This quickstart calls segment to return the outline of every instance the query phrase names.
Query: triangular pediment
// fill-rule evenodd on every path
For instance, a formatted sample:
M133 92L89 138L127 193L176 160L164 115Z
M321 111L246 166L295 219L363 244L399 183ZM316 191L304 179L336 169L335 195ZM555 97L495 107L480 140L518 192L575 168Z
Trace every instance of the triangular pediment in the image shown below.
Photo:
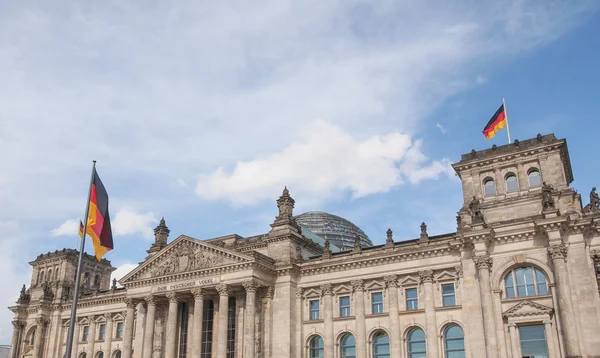
M443 271L435 275L435 280L439 282L440 281L442 281L455 280L457 277L456 273L451 272L446 270L443 270Z
M507 310L502 314L506 317L534 316L539 315L548 315L552 313L553 309L544 305L539 304L531 301L522 301Z
M206 243L188 236L182 235L172 242L160 252L142 264L125 276L119 282L123 285L135 281L155 278L187 272L199 271L224 266L244 263L254 261L254 258L241 254L226 248Z

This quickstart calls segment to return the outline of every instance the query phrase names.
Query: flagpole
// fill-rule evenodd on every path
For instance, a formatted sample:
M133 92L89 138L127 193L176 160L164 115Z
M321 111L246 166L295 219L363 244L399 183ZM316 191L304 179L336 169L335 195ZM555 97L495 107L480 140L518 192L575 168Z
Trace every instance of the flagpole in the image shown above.
M74 331L76 316L76 312L78 301L80 281L80 273L82 265L87 228L88 216L93 182L96 162L94 159L89 188L85 214L84 217L84 226L81 240L78 263L76 273L74 293L73 298L71 311L69 328L67 338L67 343L65 355L65 358L71 358L74 335Z
M503 103L505 116L507 132L508 140L508 144L512 143L511 142L511 140L509 126L508 118L506 105L504 97L502 99Z

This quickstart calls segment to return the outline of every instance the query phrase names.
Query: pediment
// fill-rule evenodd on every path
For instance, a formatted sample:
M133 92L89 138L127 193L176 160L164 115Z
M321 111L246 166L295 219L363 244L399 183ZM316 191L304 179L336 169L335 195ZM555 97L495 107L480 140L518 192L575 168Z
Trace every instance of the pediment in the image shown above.
M457 277L456 273L451 272L447 270L443 270L443 271L435 275L435 281L440 282L438 281L442 281L455 280Z
M420 283L420 281L418 277L414 276L406 276L399 281L399 284L402 286L406 286L419 285Z
M320 297L321 293L321 291L315 288L310 287L312 288L306 289L303 293L303 294L305 298L316 297Z
M368 282L365 286L365 290L369 291L382 289L385 287L384 283L378 280L374 280L370 282Z
M338 294L342 294L351 293L352 291L352 286L350 285L344 284L340 284L334 288L333 293L337 295Z
M552 313L553 309L544 305L539 304L531 301L522 301L515 305L504 312L502 316L509 317L533 316L540 315L548 315Z
M119 282L123 285L135 281L155 278L187 272L199 271L224 266L237 264L254 261L254 259L226 248L206 243L188 236L182 235L172 242L160 252L139 266L124 277Z

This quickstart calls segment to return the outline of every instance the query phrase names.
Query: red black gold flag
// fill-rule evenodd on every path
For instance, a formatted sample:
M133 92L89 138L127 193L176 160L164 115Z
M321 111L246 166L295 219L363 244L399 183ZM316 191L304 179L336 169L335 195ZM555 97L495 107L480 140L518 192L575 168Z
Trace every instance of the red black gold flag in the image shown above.
M488 140L494 137L496 133L501 129L505 127L507 122L506 119L506 113L504 104L503 103L486 125L482 132Z
M82 238L83 238L83 224L81 220L80 219L79 232L79 237Z
M108 195L103 184L94 168L90 197L88 219L86 232L92 239L96 258L100 261L103 256L109 251L113 249L113 243L111 226L108 208Z

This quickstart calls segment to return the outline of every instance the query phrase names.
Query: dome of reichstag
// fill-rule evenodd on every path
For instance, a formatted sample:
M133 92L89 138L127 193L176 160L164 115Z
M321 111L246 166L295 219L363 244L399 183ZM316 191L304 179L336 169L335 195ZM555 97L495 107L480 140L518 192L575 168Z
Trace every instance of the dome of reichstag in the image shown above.
M361 247L369 247L374 245L366 234L356 225L348 220L338 216L324 212L312 211L295 216L296 221L302 228L307 229L325 240L329 240L331 244L337 246L342 251L352 249L356 235L360 236L360 241Z

